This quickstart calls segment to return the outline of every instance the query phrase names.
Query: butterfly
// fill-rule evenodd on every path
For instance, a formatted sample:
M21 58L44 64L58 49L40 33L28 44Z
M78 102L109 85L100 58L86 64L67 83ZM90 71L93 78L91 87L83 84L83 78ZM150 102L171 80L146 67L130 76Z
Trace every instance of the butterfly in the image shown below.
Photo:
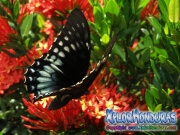
M88 88L92 83L103 67L105 63L115 41L115 37L110 43L105 53L102 58L97 64L95 68L86 76L89 65L91 48L90 37L90 32L88 24L86 19L84 15L79 8L75 8L69 15L66 22L61 31L52 45L48 52L44 54L40 58L35 60L35 61L31 66L27 68L26 72L24 74L25 82L28 92L34 93L34 102L45 97L52 96L56 96L51 102L48 107L49 110L54 110L60 108L64 106L72 99L76 99L80 97L85 94L88 94Z

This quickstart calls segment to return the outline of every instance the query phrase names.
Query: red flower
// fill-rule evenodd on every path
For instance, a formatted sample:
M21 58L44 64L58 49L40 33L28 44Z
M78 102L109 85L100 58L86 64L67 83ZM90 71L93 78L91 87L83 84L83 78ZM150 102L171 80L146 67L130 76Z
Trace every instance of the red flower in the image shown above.
M150 1L147 5L141 12L140 16L141 20L143 20L147 17L151 15L155 17L156 18L160 17L159 16L159 10L157 9L158 5L158 1L156 0L150 0Z
M1 52L0 53L0 75L1 73L0 80L0 94L4 94L7 89L14 84L18 83L25 78L23 76L24 71L23 66L29 65L33 62L34 58L38 58L40 56L36 48L35 47L31 49L33 50L29 50L29 52L24 56L17 58L13 58L6 54L7 53ZM14 53L14 51L10 49L8 51L12 53Z
M146 90L146 89L142 88L144 89L141 89L141 94L144 98Z
M20 5L20 9L19 14L17 21L18 25L20 23L26 14L30 14L29 9L28 11L27 5Z
M79 7L83 10L85 15L88 20L93 20L93 15L92 8L89 3L88 0L32 0L26 5L25 5L28 11L31 12L38 12L44 14L46 17L51 18L52 16L56 16L57 14L56 12L58 11L65 14L65 15L69 12L66 12L75 8L75 7Z
M104 0L99 0L100 6L101 4L104 8Z
M0 34L1 36L0 41L0 45L2 45L8 42L9 41L10 41L9 33L10 34L12 34L17 33L9 26L8 21L9 20L7 20L1 16L0 17Z
M117 85L110 84L112 85L110 87L106 87L106 86L101 84L103 78L104 80L106 77L107 79L105 69L95 80L89 89L90 92L89 95L86 95L81 99L82 109L92 124L97 126L99 129L103 129L104 127L104 122L105 112L107 108L113 109L113 110L118 112L127 111L132 109L138 107L142 110L140 103L140 102L136 96L134 95L130 95L125 88L123 91L124 92L121 92L117 93ZM106 79L107 83L109 82Z
M18 65L18 59L16 58L12 58L8 55L3 52L1 52L0 55L0 75L1 73L0 80L0 92L1 90L0 94L4 94L4 91L9 88L12 84L18 83L22 78L23 80L23 71L22 69L18 69L16 68ZM10 51L12 51L11 49Z
M171 95L175 93L175 89L172 89L169 93L169 95Z
M92 8L89 3L88 0L55 0L55 9L63 13L65 13L69 10L71 10L75 8L76 7L80 7L80 8L84 13L87 19L93 21L93 15Z
M180 108L176 108L178 109L174 108L173 111L177 113L177 119L180 120Z
M1 73L0 80L0 94L4 94L7 89L14 84L18 83L24 78L23 75L24 72L22 66L24 66L28 64L32 63L32 59L35 59L32 57L36 57L37 59L37 55L38 55L39 58L39 54L37 52L36 48L33 48L33 49L28 52L26 56L24 56L17 58L13 58L6 54L7 53L1 52L0 53L0 75ZM0 16L0 34L1 36L0 41L0 45L2 45L10 41L10 34L15 34L16 32L9 26L8 22L9 21L4 18ZM4 48L11 53L16 53L13 51L15 50ZM28 61L31 60L31 62ZM33 50L34 49L34 52Z
M22 99L24 103L28 108L28 112L33 115L37 117L40 120L34 120L24 116L20 116L27 122L30 122L31 124L32 125L25 124L24 126L31 129L38 129L55 131L59 131L68 129L73 128L81 128L85 126L85 121L83 115L80 114L82 114L81 105L79 101L77 100L72 100L65 106L59 109L51 111L47 109L46 109L48 105L52 99L50 98L47 99L43 101L45 102L38 102L35 104L32 103L27 101L24 99Z
M47 42L44 40L43 40L39 42L39 46L42 48L42 52L44 53L48 52L49 48L50 48L54 41L54 37L55 33L53 29L54 27L52 23L48 20L44 23L44 27L41 32L43 32L47 35L49 35L49 37L47 41Z
M49 19L54 13L54 9L55 11L54 6L54 0L32 0L30 1L25 5L24 6L27 12L28 11L30 13L37 12L41 13L48 17Z
M136 39L133 44L130 48L130 50L133 50L137 47L138 43L138 39Z

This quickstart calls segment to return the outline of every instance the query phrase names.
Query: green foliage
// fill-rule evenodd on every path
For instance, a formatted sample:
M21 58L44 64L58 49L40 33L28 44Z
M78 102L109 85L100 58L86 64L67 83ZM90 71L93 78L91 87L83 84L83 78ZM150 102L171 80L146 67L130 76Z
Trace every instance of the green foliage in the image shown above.
M20 8L20 4L19 0L16 0L14 5L13 8L13 16L16 20L18 17Z
M22 22L20 26L20 28L21 36L24 37L28 35L31 29L33 21L33 14L32 14L25 16L25 17Z
M99 38L101 42L100 46L98 43L98 51L104 50L102 45L107 42L109 37L111 38L114 33L118 32L118 39L113 48L112 53L109 59L111 63L110 71L117 77L117 83L122 87L126 87L130 92L139 91L143 88L146 88L145 98L148 109L155 112L163 110L171 110L174 108L179 108L180 98L179 100L180 92L179 86L180 70L180 41L180 37L179 4L179 0L170 0L166 1L162 0L159 0L159 8L161 16L157 19L152 15L146 18L148 20L144 20L139 21L139 15L143 8L149 1L122 1L120 2L112 0L108 0L104 5L104 9L96 3L94 3L95 22L92 27L99 29L95 29L96 35L100 36L94 40L95 44ZM133 49L129 49L138 38L138 43L137 47ZM176 92L171 95L167 92L174 88ZM122 65L125 67L123 70L119 67ZM102 24L106 24L106 29L104 32L104 25ZM149 77L152 73L154 76ZM104 17L103 15L107 15Z
M173 108L174 106L171 98L167 93L166 91L162 89L158 89L151 85L150 84L150 89L147 91L145 96L147 105L148 105L149 110L156 112L159 111L167 109L167 107L171 107ZM164 107L166 108L163 108Z
M175 23L179 21L179 14L180 12L179 3L180 5L179 0L170 0L169 7L168 8L169 14L169 18L170 22L175 22Z

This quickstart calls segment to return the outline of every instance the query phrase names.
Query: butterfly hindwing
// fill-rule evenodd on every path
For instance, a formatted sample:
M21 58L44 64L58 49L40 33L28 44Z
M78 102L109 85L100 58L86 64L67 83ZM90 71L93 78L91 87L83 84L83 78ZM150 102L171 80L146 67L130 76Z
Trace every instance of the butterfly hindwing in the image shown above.
M90 34L88 24L82 12L78 9L74 9L70 14L65 25L61 30L60 34L54 42L47 54L45 54L40 58L35 60L35 61L27 70L25 74L25 83L30 93L34 93L35 99L39 97L44 97L45 95L49 95L53 92L60 90L62 88L67 87L76 83L82 79L86 74L87 70L89 66L90 52Z

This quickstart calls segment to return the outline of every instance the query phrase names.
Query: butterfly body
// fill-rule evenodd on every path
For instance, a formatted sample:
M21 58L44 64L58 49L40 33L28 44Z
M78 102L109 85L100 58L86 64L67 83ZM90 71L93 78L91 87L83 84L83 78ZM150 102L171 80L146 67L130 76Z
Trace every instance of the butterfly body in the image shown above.
M34 94L34 102L42 98L50 96L56 96L50 104L48 109L52 110L57 109L65 105L72 99L76 99L85 94L88 94L88 88L92 83L103 67L113 45L111 44L102 58L98 63L95 69L90 72L88 76L85 76L87 72L89 65L91 47L90 42L90 33L88 24L82 12L78 9L74 9L70 14L65 25L62 29L59 35L52 45L49 51L40 58L35 60L35 61L27 70L24 75L25 77L25 83L29 92Z

